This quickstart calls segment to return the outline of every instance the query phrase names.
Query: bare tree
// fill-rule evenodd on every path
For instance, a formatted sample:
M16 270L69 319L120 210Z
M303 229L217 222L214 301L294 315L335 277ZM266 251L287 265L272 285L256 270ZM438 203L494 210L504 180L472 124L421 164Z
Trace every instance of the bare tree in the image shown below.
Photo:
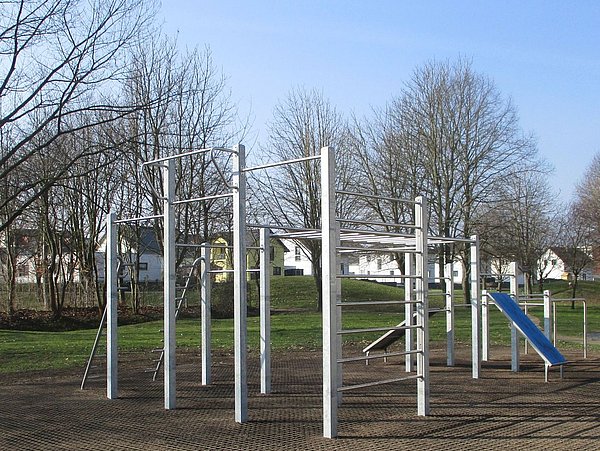
M589 228L594 237L595 242L600 243L600 153L597 153L593 158L591 163L579 184L577 185L574 209L574 215Z
M382 197L411 200L425 192L424 168L418 154L407 140L409 135L406 131L404 121L394 115L394 110L390 105L386 110L376 111L374 119L360 122L355 119L352 134L351 146L358 170L349 178L354 191L374 194L383 198L359 198L353 204L356 213L366 219L397 225L386 226L387 232L402 233L411 233L413 229L408 229L398 226L398 224L411 224L414 211L411 203L386 200ZM396 252L392 257L398 264L399 269L404 270L404 255Z
M246 130L238 124L237 112L231 101L225 78L215 67L209 49L180 52L173 40L160 36L135 49L132 66L125 87L124 96L132 99L130 103L147 105L121 120L117 131L127 143L122 150L121 159L115 167L121 175L115 205L121 216L132 217L162 214L162 172L153 166L141 171L140 166L144 162L169 155L180 154L195 150L216 147L225 147L243 136ZM176 160L177 199L197 198L217 195L227 191L230 183L230 171L226 168L231 154L215 151L210 153L194 154ZM176 219L177 241L201 243L229 229L231 200L209 199L188 204L178 204ZM139 279L138 267L142 248L137 248L147 231L148 224L135 224L128 228L127 240L132 248L125 257L131 258L132 296L134 309L140 305L138 285ZM158 245L162 246L162 221L153 221L151 225ZM191 248L178 248L177 267L187 258L195 256Z
M374 124L378 137L373 151L386 161L406 167L401 169L404 180L396 180L397 184L394 188L404 191L403 197L411 197L418 193L428 196L431 213L430 227L436 235L451 237L468 237L474 232L473 225L476 212L480 205L488 204L497 200L497 189L521 171L524 163L535 156L536 150L532 139L521 132L516 111L511 102L503 97L490 79L475 72L468 60L460 59L456 61L432 62L417 68L399 96L391 101L385 112L385 118L376 120ZM439 246L438 257L441 270L458 255L462 259L465 270L463 283L465 296L469 298L469 267L466 263L466 249L456 246ZM373 178L376 184L380 180L393 179L393 173L400 174L392 165L374 163L377 168L386 168L388 175L383 174Z
M10 212L0 224L1 231L58 181L66 177L70 166L76 161L89 155L91 151L86 148L70 149L63 154L50 154L53 163L43 178L36 176L35 156L52 149L52 144L61 137L95 124L73 120L83 112L103 112L96 116L99 122L111 121L134 110L138 106L106 99L101 90L109 88L121 77L128 45L143 37L142 33L155 12L155 2L139 0L8 0L3 2L0 17L0 101L0 130L6 137L0 156L0 180L17 170L29 176L20 178L14 190L0 198L0 209L10 205Z
M481 237L483 251L492 259L501 260L514 260L518 262L525 277L525 285L527 292L532 292L533 282L536 278L543 288L543 282L547 272L540 260L541 255L551 246L555 245L561 229L558 214L560 206L555 203L555 195L549 185L546 169L542 163L536 169L525 170L517 176L511 178L508 182L497 186L497 203L480 207L476 221L472 224Z
M564 248L563 256L565 265L570 271L572 277L570 283L572 297L575 298L578 284L582 274L593 266L593 250L597 247L598 243L592 224L579 216L581 210L578 204L572 204L567 211L563 219L563 224L561 236L561 241ZM575 308L574 300L571 304L571 308Z
M344 189L349 183L349 167L353 163L347 152L346 143L348 136L347 124L341 115L318 91L298 88L291 91L286 99L277 105L274 111L274 116L269 128L270 132L268 147L264 148L264 155L273 161L285 160L319 155L322 147L333 146L336 150L336 184L339 189ZM315 161L306 161L285 166L264 175L260 182L262 194L255 192L257 201L269 214L270 220L281 226L301 227L313 229L321 227L321 211L320 166ZM302 246L311 261L313 274L318 291L317 310L322 309L321 277L321 246L318 240L302 240L297 243ZM343 214L344 205L338 205L338 213Z

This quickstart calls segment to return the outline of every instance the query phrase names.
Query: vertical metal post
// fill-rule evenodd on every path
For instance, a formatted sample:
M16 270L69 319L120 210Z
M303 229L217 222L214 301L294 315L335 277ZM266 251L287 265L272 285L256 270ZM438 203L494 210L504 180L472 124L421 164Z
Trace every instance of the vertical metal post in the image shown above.
M416 244L415 265L415 290L416 302L417 346L417 373L419 377L417 381L417 399L418 415L425 416L429 414L429 334L428 323L429 319L428 298L428 258L427 237L428 231L427 202L424 197L420 196L415 199L415 238Z
M202 375L202 385L209 385L211 382L211 301L211 283L210 272L211 264L210 257L211 249L209 243L204 243L201 249L202 264L201 265L201 347Z
M480 289L479 244L477 236L471 236L472 241L470 251L470 281L471 293L472 335L472 377L475 379L479 378L481 367L481 343L480 306L481 296Z
M261 393L266 394L271 393L271 354L270 331L270 276L271 272L270 257L270 232L268 228L261 228L260 231L260 357L261 379Z
M527 317L528 316L529 298L529 296L527 296L523 306L524 308L524 313ZM527 355L528 353L528 348L529 344L528 340L526 336L524 336L524 354Z
M325 438L333 438L337 436L338 382L337 367L338 345L337 329L338 323L338 312L336 304L337 290L336 271L336 253L337 233L335 218L335 166L334 151L332 147L321 148L321 188L322 192L321 203L322 249L322 297L323 371L323 433Z
M511 323L511 371L515 372L519 371L520 350L519 343L519 333L514 323ZM519 300L518 289L518 266L517 262L512 262L512 274L510 278L510 290L514 300L518 305Z
M414 324L414 320L413 316L414 312L413 303L414 300L413 279L409 277L414 274L414 268L413 253L405 253L405 274L408 278L404 279L405 299L405 325L410 326ZM409 328L405 330L405 348L406 352L411 352L414 348L414 341L413 339L414 333L413 329ZM414 356L408 353L405 357L405 371L410 372L414 371Z
M583 358L587 360L587 350L588 346L587 331L587 304L585 300L582 300L583 306ZM561 368L562 370L562 365Z
M482 331L481 335L482 349L482 355L481 357L482 361L489 361L489 304L487 294L487 290L482 290L481 301L481 323Z
M453 267L453 263L447 263L445 270L446 277L445 282L445 298L446 320L447 350L447 366L454 366L455 359L454 354L455 329L454 320L454 290Z
M232 179L233 183L233 247L234 293L234 355L235 375L234 380L235 402L235 421L239 423L247 422L248 416L247 359L247 307L246 236L246 177L243 171L245 167L245 147L241 144L234 147Z
M550 334L551 326L551 294L549 290L544 290L543 294L544 314L544 334L549 341L551 338L551 332Z
M554 346L556 347L557 336L556 329L556 303L552 301L552 326L553 330L552 335L552 341Z
M164 257L163 287L164 305L164 409L176 409L176 362L175 358L176 344L175 316L176 278L175 265L176 257L175 240L175 222L173 202L175 197L175 163L172 159L165 162L163 168L163 206L164 226L163 235Z
M343 346L343 336L337 332L342 330L342 311L341 302L342 296L341 283L341 279L337 276L337 272L340 267L341 260L338 253L337 248L340 244L340 224L335 219L335 211L336 199L334 193L333 202L333 211L331 216L334 220L335 231L333 244L334 258L333 274L335 276L335 295L336 315L336 326L337 341L336 350L337 368L337 388L343 387L343 364L341 363ZM337 393L337 398L338 406L342 406L343 393L339 391Z
M106 266L105 277L107 300L106 310L107 312L107 397L115 400L118 396L118 348L117 315L118 292L117 287L118 276L117 271L117 227L115 223L115 212L109 212L106 218L106 254L105 262Z

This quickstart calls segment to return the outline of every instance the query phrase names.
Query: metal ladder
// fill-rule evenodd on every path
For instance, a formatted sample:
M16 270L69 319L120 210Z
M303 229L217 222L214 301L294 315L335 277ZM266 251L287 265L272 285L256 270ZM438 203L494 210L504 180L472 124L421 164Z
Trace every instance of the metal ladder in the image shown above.
M176 288L180 290L180 294L176 296L175 300L176 304L175 315L175 320L177 320L180 311L186 302L191 280L192 280L196 267L204 260L202 257L197 257L191 265L180 266L180 268L190 269L185 277L185 281L183 285ZM155 381L161 369L164 359L164 347L160 348L156 348L151 351L154 353L159 353L159 357L152 360L155 362L155 366L144 370L148 373L153 373L152 381Z
M106 323L107 310L105 305L101 320L96 334L93 346L87 361L81 384L80 389L83 390L88 379L100 378L100 375L94 375L90 374L90 370L98 368L98 365L94 365L94 359L97 357L105 357L106 354L102 355L98 354L98 350ZM125 264L120 260L118 260L117 267L117 274L119 274L122 267L132 266L132 264ZM116 288L121 291L129 289L127 287L120 286Z

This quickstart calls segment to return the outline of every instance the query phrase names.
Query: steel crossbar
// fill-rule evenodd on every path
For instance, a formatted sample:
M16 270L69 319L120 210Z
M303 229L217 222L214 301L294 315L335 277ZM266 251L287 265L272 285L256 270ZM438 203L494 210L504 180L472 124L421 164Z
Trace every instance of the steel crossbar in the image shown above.
M409 351L398 351L389 353L364 355L355 357L349 357L338 359L338 363L346 363L362 361L367 361L371 360L397 356L403 356L417 354L421 351L415 350Z
M337 392L340 392L358 389L365 388L387 384L404 381L418 379L422 379L420 378L424 377L418 374L413 375L385 380L353 385L339 387Z

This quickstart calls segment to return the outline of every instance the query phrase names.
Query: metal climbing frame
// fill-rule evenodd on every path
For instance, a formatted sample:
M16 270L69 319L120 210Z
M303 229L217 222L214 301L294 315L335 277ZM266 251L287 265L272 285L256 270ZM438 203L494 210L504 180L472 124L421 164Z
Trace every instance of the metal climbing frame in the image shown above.
M246 168L244 146L239 145L232 149L217 149L232 154L232 180L231 185L222 177L229 192L204 198L175 199L174 161L191 153L184 153L147 162L142 167L157 166L162 170L163 190L163 215L130 220L164 218L164 409L176 408L175 385L175 252L176 248L175 235L174 207L179 204L217 198L231 197L233 202L234 350L234 371L235 421L242 423L248 420L247 361L246 236L246 174L251 171L311 160L321 160L321 229L285 228L288 237L322 240L323 342L323 425L325 437L337 437L338 410L342 391L415 378L417 386L417 414L426 416L429 412L428 279L427 275L428 235L427 202L422 196L412 200L381 198L393 202L407 202L414 207L414 224L369 224L405 228L409 233L398 233L362 228L343 229L340 225L348 221L359 227L361 222L336 217L336 196L370 196L361 193L335 192L335 162L333 148L322 148L320 155ZM342 365L350 361L365 360L364 355L360 358L342 358L341 350L342 335L364 330L343 330L341 326L342 307L340 279L348 276L337 272L340 252L357 251L382 252L405 252L414 262L407 274L396 276L415 283L413 289L407 290L409 298L394 302L415 307L416 322L405 325L403 329L416 332L416 345L397 355L416 355L416 373L389 380L351 386L342 386ZM110 399L117 397L117 373L116 292L116 222L114 213L109 213L107 221L107 365L107 392ZM267 394L270 390L268 259L269 231L262 230L261 239L261 391ZM472 238L471 258L472 284L474 344L473 348L474 378L479 374L479 277L477 240ZM203 321L210 320L209 251L207 245L204 249L205 264L201 276ZM210 323L204 322L202 334L203 354L203 383L210 383ZM203 149L192 153L207 152L215 153L215 149ZM364 331L378 331L384 328L371 328Z
M343 229L338 226L346 220L336 218L336 195L366 196L360 193L335 192L335 167L334 152L332 148L324 148L321 153L322 225L321 235L322 243L323 343L323 419L324 437L337 437L338 407L341 401L341 393L347 390L403 380L417 379L417 407L418 415L427 415L429 411L429 357L427 277L427 232L428 228L426 199L419 197L414 201L396 199L388 199L392 201L409 202L414 205L414 223L404 226L414 230L414 234L391 233L383 231L352 229ZM374 251L381 252L381 246L396 250L401 249L414 255L415 265L414 275L395 276L410 281L415 280L414 303L416 310L416 325L408 324L400 327L406 330L416 329L416 346L417 366L415 375L351 386L342 386L342 366L345 362L368 359L372 357L342 358L341 347L341 336L346 333L369 332L383 330L381 327L357 330L345 330L341 328L342 304L340 297L340 278L348 276L338 274L338 257L340 251L366 250L375 245ZM405 302L411 305L414 300L410 299ZM412 349L403 354L411 355Z
M246 172L312 160L321 160L321 229L269 226L282 232L272 234L272 238L284 238L322 240L322 298L323 302L322 321L323 345L323 435L330 438L337 436L338 411L343 391L405 380L417 380L418 415L429 414L429 371L427 281L427 207L425 199L420 197L415 200L403 200L335 190L335 162L333 148L321 148L321 155L279 162L245 169ZM341 329L342 307L357 304L353 302L341 303L341 277L360 277L360 275L339 274L339 255L344 252L406 252L414 261L413 269L409 274L390 276L396 279L405 279L415 283L414 290L408 290L408 298L404 301L371 301L361 304L391 303L408 305L416 310L416 322L397 329L416 331L416 345L405 352L397 352L392 355L417 356L416 373L388 380L348 386L342 384L343 363L386 357L391 354L372 356L342 357L342 336L348 334L388 330L388 328L371 328L356 330ZM336 217L336 200L338 196L373 197L393 202L409 203L414 209L414 224L374 223ZM261 344L267 342L268 325L262 326L268 319L267 315L261 315ZM387 227L407 229L411 233L392 233L379 229ZM261 352L261 364L268 365L268 355ZM343 223L349 223L357 228L342 228ZM268 292L263 299L268 303ZM269 284L261 283L261 289ZM261 264L261 269L268 267Z
M116 228L118 223L123 223L162 218L164 251L163 259L164 327L163 367L164 371L164 409L174 409L176 405L176 363L175 358L176 280L175 263L176 253L175 206L180 204L220 198L233 198L234 307L235 313L235 354L236 370L235 375L236 421L243 422L247 416L246 355L246 247L244 238L245 228L245 201L244 146L238 145L232 149L220 148L202 149L145 162L142 166L142 171L150 167L157 167L162 171L163 195L158 197L163 201L163 214L117 220L113 211L107 217L106 281L107 297L107 397L114 400L118 395L117 300L117 238ZM230 191L217 195L187 199L176 199L175 186L175 160L181 158L200 153L209 153L226 187ZM202 285L203 299L202 303L203 321L202 335L203 349L203 383L210 383L210 356L208 344L210 340L210 323L205 322L210 320L209 278L206 263L203 270ZM214 158L215 152L225 152L232 154L232 185L228 183ZM204 259L208 256L208 247L205 247Z

